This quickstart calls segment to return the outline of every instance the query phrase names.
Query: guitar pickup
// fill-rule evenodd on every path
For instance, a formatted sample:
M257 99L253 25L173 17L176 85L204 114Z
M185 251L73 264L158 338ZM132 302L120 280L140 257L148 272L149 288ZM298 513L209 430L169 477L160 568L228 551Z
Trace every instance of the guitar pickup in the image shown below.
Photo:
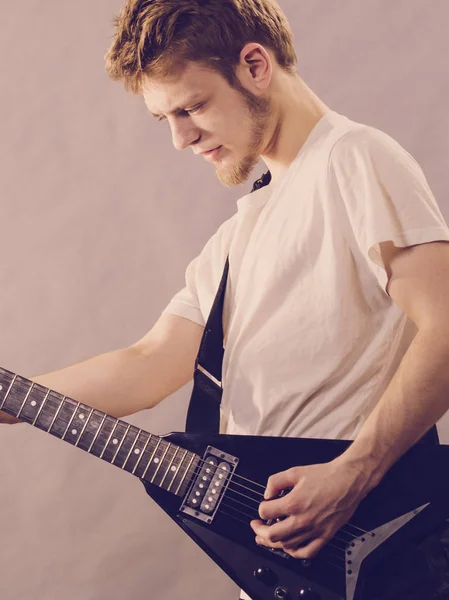
M210 446L206 450L203 458L202 465L197 474L180 508L181 512L188 514L206 523L211 523L219 507L221 501L233 474L238 463L238 458L230 455Z

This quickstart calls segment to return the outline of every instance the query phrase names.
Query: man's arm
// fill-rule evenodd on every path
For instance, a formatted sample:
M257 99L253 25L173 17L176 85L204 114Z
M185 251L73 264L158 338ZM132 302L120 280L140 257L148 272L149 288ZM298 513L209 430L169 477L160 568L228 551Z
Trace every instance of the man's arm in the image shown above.
M388 292L395 302L417 325L418 332L389 386L349 450L344 454L348 463L354 460L369 473L373 484L380 480L396 460L426 433L449 409L449 321L447 315L449 296L449 242L435 242L407 248L396 248L391 242L380 244L381 253L389 278Z
M403 249L397 248L391 243L381 244L382 257L389 276L389 293L393 300L418 327L418 331L393 378L378 404L364 424L356 439L346 452L330 463L294 468L271 477L267 487L266 499L273 498L283 489L292 488L291 492L282 498L262 503L259 512L262 520L275 519L281 516L290 517L269 527L257 520L252 522L257 542L263 545L282 549L296 558L308 559L313 557L351 517L360 502L379 482L392 465L439 420L449 408L449 324L447 313L449 302L449 244L445 242L433 242Z
M195 360L198 352L204 328L189 320L172 314L163 314L149 333L136 343L126 348L100 355L80 363L49 374L31 378L35 382L60 393L68 397L119 418L153 407L189 382L193 378ZM19 422L0 412L0 423Z

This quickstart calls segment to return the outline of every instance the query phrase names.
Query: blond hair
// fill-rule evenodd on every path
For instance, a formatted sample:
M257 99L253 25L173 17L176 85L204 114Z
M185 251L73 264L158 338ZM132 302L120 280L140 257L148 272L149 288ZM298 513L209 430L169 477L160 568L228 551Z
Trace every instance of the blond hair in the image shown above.
M247 43L256 42L273 51L280 66L292 75L296 72L297 57L293 44L293 35L286 17L275 0L128 0L120 14L114 17L115 33L114 41L105 58L106 71L111 79L123 82L126 90L141 95L144 77L161 78L179 69L188 61L199 62L222 75L232 87L238 86L236 71L241 51Z

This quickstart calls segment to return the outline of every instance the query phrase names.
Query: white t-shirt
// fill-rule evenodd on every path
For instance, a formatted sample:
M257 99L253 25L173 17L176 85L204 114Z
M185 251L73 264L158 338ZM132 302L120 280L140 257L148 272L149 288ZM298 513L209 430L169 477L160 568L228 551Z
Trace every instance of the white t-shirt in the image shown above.
M319 121L289 168L279 181L239 199L237 213L223 224L208 242L202 252L187 268L185 288L175 296L164 312L182 316L204 326L219 286L228 253L231 260L223 321L225 335L223 372L222 431L232 434L354 439L368 415L383 394L416 332L416 326L396 305L386 291L387 277L378 248L380 242L390 240L401 247L439 240L449 241L449 230L420 167L408 152L382 131L353 121L331 110Z
M439 240L449 241L449 230L422 171L412 156L387 134L330 111L316 125L285 175L277 182L239 199L237 213L222 225L195 260L187 267L185 288L175 296L164 312L180 315L204 326L216 295L228 253L230 265L223 320L225 343L221 432L233 434L353 439L382 395L417 332L415 324L398 308L386 291L388 280L377 244L391 239L399 248ZM252 600L242 592L241 598Z

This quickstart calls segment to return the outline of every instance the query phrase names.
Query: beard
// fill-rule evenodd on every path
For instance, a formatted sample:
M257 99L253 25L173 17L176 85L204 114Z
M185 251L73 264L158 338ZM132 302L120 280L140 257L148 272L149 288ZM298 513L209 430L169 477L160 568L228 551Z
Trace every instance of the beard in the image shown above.
M240 93L244 102L244 106L248 115L250 126L250 137L244 157L236 160L236 162L230 165L223 164L218 161L217 166L217 176L220 182L226 187L236 186L247 182L255 168L258 164L264 147L264 143L270 124L270 118L274 115L274 110L272 104L268 99L258 97L251 93L238 82L235 86L236 91Z

